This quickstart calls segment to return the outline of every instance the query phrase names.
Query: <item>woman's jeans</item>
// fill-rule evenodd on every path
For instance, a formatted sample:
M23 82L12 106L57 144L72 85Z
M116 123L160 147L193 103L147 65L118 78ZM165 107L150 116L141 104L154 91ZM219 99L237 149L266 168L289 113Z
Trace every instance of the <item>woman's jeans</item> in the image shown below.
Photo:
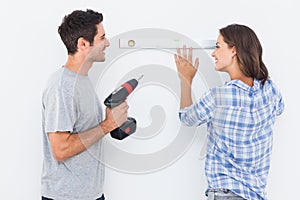
M235 194L229 190L225 189L211 189L208 191L208 195L207 200L245 200L245 199Z

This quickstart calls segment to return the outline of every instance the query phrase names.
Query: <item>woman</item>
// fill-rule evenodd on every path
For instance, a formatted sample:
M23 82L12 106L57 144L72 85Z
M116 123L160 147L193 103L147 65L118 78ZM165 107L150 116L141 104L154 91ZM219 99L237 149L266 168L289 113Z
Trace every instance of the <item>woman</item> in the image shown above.
M182 54L178 48L177 55L174 55L177 68L181 83L181 97L179 114L181 122L188 126L197 126L206 123L209 135L205 168L208 184L206 194L209 200L214 199L248 199L263 200L267 198L265 192L270 164L270 159L272 148L272 130L275 120L275 116L279 115L283 112L284 106L283 100L280 93L268 76L268 71L262 60L262 47L256 35L253 30L246 26L237 24L233 24L221 29L220 30L215 49L212 54L215 60L215 70L228 73L231 80L226 82L224 86L212 88L203 95L198 101L193 104L191 96L191 85L199 64L199 58L192 65L192 49L190 48L188 54L185 45Z

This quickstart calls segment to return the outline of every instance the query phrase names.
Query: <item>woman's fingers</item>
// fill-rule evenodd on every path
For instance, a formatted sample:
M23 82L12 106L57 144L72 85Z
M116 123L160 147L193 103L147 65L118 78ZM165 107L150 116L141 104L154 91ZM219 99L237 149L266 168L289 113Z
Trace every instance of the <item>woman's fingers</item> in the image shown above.
M180 50L181 49L177 48L177 54L174 54L174 57L176 64L178 67L181 66L183 67L186 63L187 62L195 68L197 69L199 65L199 58L197 58L196 57L195 62L193 66L193 50L191 46L189 49L187 54L186 44L185 46L184 44L183 49L183 55L182 55Z
M183 58L186 59L187 59L187 55L186 46L185 44L183 47Z
M189 50L188 56L188 60L192 65L192 53L193 55L192 51L192 47L190 47Z
M199 60L198 56L195 60L194 68L195 67L197 70L198 68L199 64Z

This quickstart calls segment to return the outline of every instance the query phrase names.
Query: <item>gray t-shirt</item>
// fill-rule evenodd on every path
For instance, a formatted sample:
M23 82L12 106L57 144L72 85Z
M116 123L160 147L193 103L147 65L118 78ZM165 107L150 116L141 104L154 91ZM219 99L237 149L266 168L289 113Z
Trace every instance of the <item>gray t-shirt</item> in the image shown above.
M44 91L42 101L43 101L42 118L44 154L44 158L42 174L42 196L59 200L93 200L99 198L103 192L104 170L101 156L102 146L102 141L100 140L86 150L76 155L61 162L56 161L51 150L48 133L51 132L69 132L73 134L77 134L95 127L102 121L101 110L101 106L91 82L88 76L82 76L64 67L62 67L51 76Z

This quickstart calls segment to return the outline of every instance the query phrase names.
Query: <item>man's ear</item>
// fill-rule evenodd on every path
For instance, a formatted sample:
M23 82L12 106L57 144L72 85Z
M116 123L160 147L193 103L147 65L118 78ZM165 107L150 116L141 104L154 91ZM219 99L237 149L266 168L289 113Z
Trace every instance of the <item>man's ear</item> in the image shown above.
M77 47L78 51L85 51L90 45L89 41L85 40L83 37L80 37L77 41Z

